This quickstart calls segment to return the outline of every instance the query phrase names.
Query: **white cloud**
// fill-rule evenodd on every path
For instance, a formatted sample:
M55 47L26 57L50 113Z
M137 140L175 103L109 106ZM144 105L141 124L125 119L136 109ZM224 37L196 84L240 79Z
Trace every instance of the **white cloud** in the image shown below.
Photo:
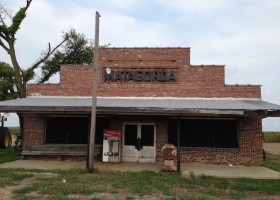
M193 17L200 16L206 16L212 14L214 14L229 6L229 1L227 0L213 0L209 1L205 0L171 0L173 1L167 0L159 0L159 4L160 3L164 6L170 9L175 9L187 14L191 14L196 15Z
M18 39L16 45L19 61L25 66L32 64L40 55L41 51L46 48L49 41L54 45L61 41L61 31L66 31L73 27L79 32L85 34L87 38L94 38L94 23L95 11L99 11L101 15L100 22L100 44L110 43L114 46L121 47L186 46L191 46L191 64L226 64L226 82L232 84L262 84L263 99L280 104L280 66L280 22L280 1L276 0L215 0L211 1L205 0L159 0L155 1L141 0L120 0L116 1L104 0L74 0L70 1L64 0L55 1L45 0L37 0L32 2L26 18L17 36ZM26 1L18 1L2 0L2 5L16 12ZM0 48L0 60L9 61L8 55ZM271 123L271 126L280 128L280 123Z

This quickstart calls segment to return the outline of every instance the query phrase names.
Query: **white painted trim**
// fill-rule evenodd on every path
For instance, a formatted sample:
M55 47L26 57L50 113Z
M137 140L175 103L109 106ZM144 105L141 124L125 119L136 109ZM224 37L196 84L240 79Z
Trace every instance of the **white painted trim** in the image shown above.
M231 97L225 98L208 98L190 97L140 97L132 96L126 97L116 96L112 97L104 96L99 96L96 98L101 99L130 99L135 100L133 99L146 100L186 100L253 100L258 101L262 99L260 98L235 98ZM63 98L86 99L90 99L93 97L89 96L29 96L26 98Z

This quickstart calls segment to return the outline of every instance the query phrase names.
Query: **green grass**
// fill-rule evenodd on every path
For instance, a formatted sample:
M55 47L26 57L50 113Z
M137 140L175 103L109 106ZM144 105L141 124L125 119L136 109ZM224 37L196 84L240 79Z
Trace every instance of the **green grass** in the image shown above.
M244 178L240 179L235 180L232 186L235 190L240 191L253 191L264 192L268 194L279 194L280 192L279 190L280 186L280 181L278 180L271 180L267 181L259 180L255 180Z
M266 154L266 160L264 164L265 167L272 169L276 171L280 172L280 155L273 154L267 153Z
M154 196L165 199L240 199L248 197L253 194L257 195L261 194L266 195L278 195L280 198L280 180L264 180L242 179L231 179L219 178L207 176L203 176L199 178L189 179L182 178L178 173L156 173L148 171L138 172L100 172L98 171L93 174L88 174L83 169L67 170L61 170L49 171L57 174L57 176L52 176L44 178L36 175L47 171L16 169L0 169L0 187L4 187L10 185L17 185L23 182L22 187L17 188L13 192L15 199L23 199L28 197L32 198L28 195L36 193L38 199L48 196L48 199L71 199L68 195L81 195L91 199L99 199L93 196L102 193L114 195L123 195L127 199L132 199L147 196ZM35 175L33 182L25 186L24 181ZM61 182L62 178L66 180L66 183ZM5 184L6 181L10 184Z
M280 132L263 132L263 141L267 143L280 143Z
M0 149L0 164L3 163L10 162L15 160L19 160L21 157L21 151L15 148L9 148L5 149Z
M34 187L30 186L25 186L23 187L22 187L13 191L14 194L18 194L22 195L30 193L32 191L34 191Z
M2 168L4 169L0 169L0 188L3 187L15 185L19 184L17 183L23 180L34 176L34 174L32 173L26 173L26 170L22 169L10 169Z
M136 172L106 172L96 171L92 174L87 174L85 169L59 170L53 170L49 171L39 170L11 169L0 169L0 188L8 186L15 186L20 185L13 192L13 198L18 200L31 199L55 199L59 200L74 199L68 195L77 195L77 200L81 197L92 199L103 199L97 195L104 193L117 198L114 199L135 199L147 196L156 197L160 199L236 199L251 198L260 196L267 199L272 198L276 199L280 197L280 180L271 180L233 179L220 178L207 176L195 177L188 179L183 178L177 173L155 173L150 171ZM264 165L265 166L280 172L280 155L267 154L267 159ZM55 173L55 176L41 176L37 174L47 172ZM65 184L61 181L65 179ZM29 180L26 185L26 181Z

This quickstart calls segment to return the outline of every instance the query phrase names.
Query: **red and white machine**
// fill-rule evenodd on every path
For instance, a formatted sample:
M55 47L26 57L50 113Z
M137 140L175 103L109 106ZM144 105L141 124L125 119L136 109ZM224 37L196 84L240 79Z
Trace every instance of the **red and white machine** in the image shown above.
M103 152L102 161L105 162L120 162L120 138L121 134L120 130L114 129L105 129L103 133L104 138L103 141Z

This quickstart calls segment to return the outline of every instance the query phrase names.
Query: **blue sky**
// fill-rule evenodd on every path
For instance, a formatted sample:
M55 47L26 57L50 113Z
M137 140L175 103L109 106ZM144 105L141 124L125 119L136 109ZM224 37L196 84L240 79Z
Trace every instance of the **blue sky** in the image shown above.
M262 84L262 100L280 104L280 22L280 0L274 0L156 0L67 0L33 0L26 19L17 35L16 49L19 61L24 66L29 66L39 58L42 51L46 49L49 41L53 46L61 40L62 32L74 28L79 32L85 34L87 38L94 38L94 24L95 10L101 14L100 23L100 44L110 43L112 47L191 47L191 64L226 64L226 84ZM269 130L280 131L280 118L268 118L263 121L263 130ZM1 4L15 13L19 7L24 5L25 1L7 0L1 0ZM0 60L10 62L4 51L0 48ZM57 76L51 80L58 81ZM6 123L13 123L13 119Z

